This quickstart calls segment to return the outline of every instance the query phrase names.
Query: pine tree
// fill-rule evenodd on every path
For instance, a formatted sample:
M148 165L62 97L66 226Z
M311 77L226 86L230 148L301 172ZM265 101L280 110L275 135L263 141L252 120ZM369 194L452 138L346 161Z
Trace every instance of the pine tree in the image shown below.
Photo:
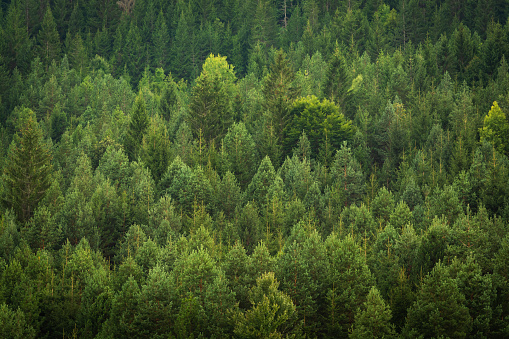
M325 78L325 81L323 87L322 97L331 101L337 104L341 107L343 107L347 98L348 90L351 85L348 75L346 61L338 46L336 46L334 53L331 57Z
M182 78L188 80L192 79L196 76L195 71L196 66L194 61L195 53L193 43L194 36L193 25L194 19L190 8L185 8L181 13L175 32L175 36L172 44L171 72L178 78Z
M150 123L147 129L147 131L143 139L142 152L142 158L150 170L155 181L157 182L162 177L168 166L170 158L170 143L168 133L163 119L158 115L157 115L150 119Z
M385 303L382 297L376 287L372 287L363 306L356 315L354 324L352 330L349 335L350 338L395 338L396 336L394 326L391 322L392 317L390 308Z
M425 337L445 337L464 338L468 336L472 327L472 319L465 304L465 297L459 290L457 281L448 274L444 265L439 262L433 270L424 280L416 300L413 305L409 308L406 324L403 333L408 336L413 337L417 335L422 335Z
M279 283L275 277L273 272L267 272L258 278L254 287L249 292L250 300L252 307L243 314L239 314L235 319L235 326L234 333L241 338L283 338L284 333L288 339L293 331L293 333L298 329L294 328L296 311L295 306L289 296L283 292L278 290Z
M45 195L51 184L52 165L51 164L51 154L49 148L43 141L42 132L38 124L34 112L28 109L23 109L17 126L18 132L16 133L9 149L7 161L4 167L3 179L5 187L5 192L4 201L7 207L13 209L17 215L19 221L24 222L29 220L33 215L39 202Z
M19 308L15 311L11 310L8 304L2 303L0 306L0 336L7 338L36 338L37 333L33 327L28 320L26 316L23 311Z
M253 177L247 189L248 199L253 200L260 206L266 203L267 194L270 187L275 180L276 174L275 170L271 162L269 157L266 156L261 162L259 167L257 171Z

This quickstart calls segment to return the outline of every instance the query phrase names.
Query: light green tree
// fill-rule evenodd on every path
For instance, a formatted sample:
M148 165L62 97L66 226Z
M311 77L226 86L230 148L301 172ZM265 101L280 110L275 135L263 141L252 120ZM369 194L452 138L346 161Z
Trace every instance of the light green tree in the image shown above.
M504 112L500 108L496 100L488 113L485 117L483 127L479 130L481 141L485 140L490 142L495 148L498 152L504 154L509 154L509 123Z
M390 308L385 303L382 297L376 287L372 287L362 307L358 311L355 317L355 321L349 336L351 338L395 338L396 334L394 326L391 322L392 317Z
M233 121L233 109L232 105L235 88L236 77L232 66L226 61L226 57L211 55L205 61L202 72L196 81L196 85L193 87L189 107L189 113L187 121L191 128L194 135L203 137L207 141L218 140L224 136Z
M268 272L263 274L257 279L256 284L249 292L249 297L252 307L243 314L239 314L235 319L235 326L234 333L241 338L282 338L286 334L285 338L292 337L288 335L296 329L291 326L295 324L296 309L290 297L278 289L279 283L275 277L273 272Z

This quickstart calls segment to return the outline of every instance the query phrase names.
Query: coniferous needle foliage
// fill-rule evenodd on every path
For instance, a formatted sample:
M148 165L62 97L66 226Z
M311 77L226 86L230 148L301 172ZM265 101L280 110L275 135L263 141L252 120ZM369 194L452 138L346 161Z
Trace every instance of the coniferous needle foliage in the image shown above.
M19 221L24 222L28 221L33 215L39 203L44 197L51 184L52 174L51 154L48 145L44 142L41 128L37 122L34 112L26 108L21 110L17 124L17 131L9 148L8 156L3 170L4 194L4 202L8 208L12 208L16 214Z
M509 7L504 0L354 1L306 0L80 0L0 0L0 338L375 338L509 338Z

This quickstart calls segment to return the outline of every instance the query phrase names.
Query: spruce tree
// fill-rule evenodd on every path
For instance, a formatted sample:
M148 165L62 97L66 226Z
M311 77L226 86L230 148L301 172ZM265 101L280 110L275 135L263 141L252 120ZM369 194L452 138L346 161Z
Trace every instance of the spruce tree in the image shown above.
M46 14L45 14L41 29L39 33L37 38L39 45L40 56L44 64L47 66L51 63L51 61L60 57L61 48L61 44L57 29L51 10L50 6L47 6Z
M292 102L298 97L300 90L295 84L295 74L290 65L285 53L281 50L276 52L273 64L271 65L269 74L266 78L263 89L264 98L265 98L264 106L267 116L273 127L276 135L280 142L283 138L285 129L291 118L290 110Z
M147 113L145 101L141 90L135 100L133 108L131 113L131 117L129 127L124 144L126 152L130 160L136 160L139 155L139 152L143 137L149 125L149 118Z
M13 209L17 215L19 221L23 222L27 221L32 217L39 202L44 196L51 184L51 176L52 170L50 150L43 140L42 131L37 122L35 114L29 109L24 108L21 113L21 116L18 122L17 131L11 144L4 169L3 177L4 187L5 187L3 200L7 207Z

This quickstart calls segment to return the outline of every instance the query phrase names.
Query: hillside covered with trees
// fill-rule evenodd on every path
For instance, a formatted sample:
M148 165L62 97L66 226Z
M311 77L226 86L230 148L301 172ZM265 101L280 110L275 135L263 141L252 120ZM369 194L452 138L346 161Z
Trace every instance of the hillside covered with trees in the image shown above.
M2 0L0 4L0 338L502 338L509 337L509 31L509 3L504 0L347 0Z

